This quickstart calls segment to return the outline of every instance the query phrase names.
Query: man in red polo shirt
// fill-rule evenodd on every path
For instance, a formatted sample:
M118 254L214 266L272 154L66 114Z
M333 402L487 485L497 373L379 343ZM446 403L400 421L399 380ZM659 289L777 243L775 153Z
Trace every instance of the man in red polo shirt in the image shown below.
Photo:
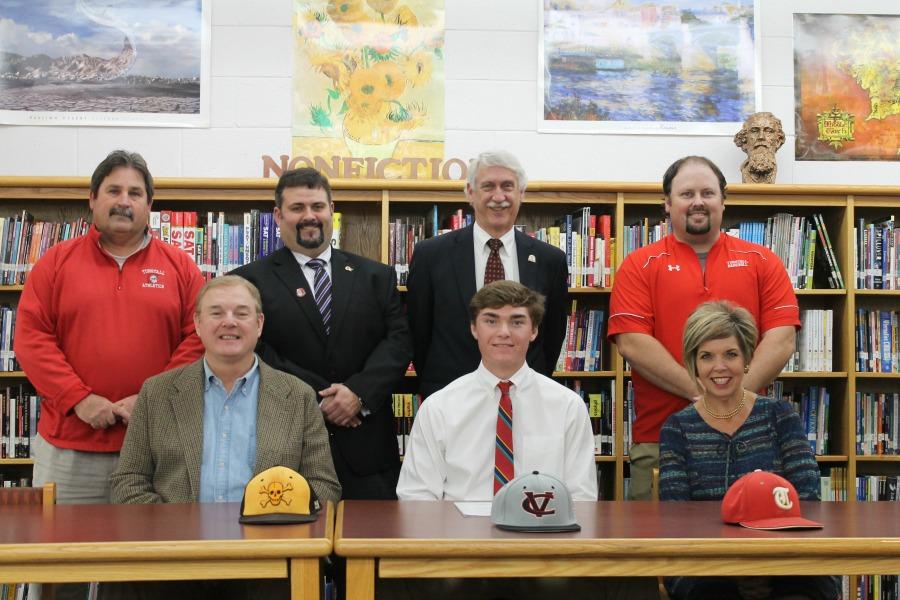
M681 409L699 394L682 363L682 334L685 321L698 305L709 300L731 300L751 312L762 335L744 382L748 390L766 387L780 372L795 349L796 330L800 325L798 304L788 276L780 259L770 249L721 233L726 181L719 168L707 158L691 156L677 160L666 171L663 181L665 209L671 220L672 233L659 241L630 253L617 271L611 296L608 335L631 366L635 397L635 416L630 453L630 499L650 499L651 470L658 466L660 429L668 416Z

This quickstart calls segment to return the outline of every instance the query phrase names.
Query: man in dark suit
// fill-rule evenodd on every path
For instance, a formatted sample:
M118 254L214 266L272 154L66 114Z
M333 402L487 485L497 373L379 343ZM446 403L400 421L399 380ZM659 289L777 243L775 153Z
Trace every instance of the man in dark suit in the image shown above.
M414 360L420 383L420 391L426 397L459 377L476 369L480 360L479 349L469 329L469 302L477 290L496 278L517 281L546 296L546 316L537 337L529 347L527 362L534 369L548 377L553 373L565 335L567 292L567 267L565 254L560 250L530 237L514 228L527 183L525 172L516 157L505 151L483 152L469 164L466 195L475 213L474 225L423 241L415 247L408 280L407 308L414 341Z
M261 292L266 325L256 351L265 362L306 382L321 396L320 407L328 428L335 468L343 489L343 499L393 499L400 467L391 398L400 385L411 357L411 338L392 270L386 265L331 247L334 209L329 181L315 169L303 168L285 172L276 184L274 213L285 247L234 272L255 284Z

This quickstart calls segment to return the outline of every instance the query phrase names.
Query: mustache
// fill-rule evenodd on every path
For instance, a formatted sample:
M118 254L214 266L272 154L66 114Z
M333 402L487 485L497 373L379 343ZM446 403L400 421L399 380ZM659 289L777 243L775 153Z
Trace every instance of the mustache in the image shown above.
M500 201L492 201L488 202L486 206L489 208L507 208L511 206L510 202L506 200Z
M114 206L110 209L109 214L110 217L115 216L120 216L125 217L131 220L134 218L133 212L130 208Z
M313 219L308 219L310 220L301 221L297 223L296 227L298 234L302 228L312 226L316 227L321 230L324 227L320 221Z

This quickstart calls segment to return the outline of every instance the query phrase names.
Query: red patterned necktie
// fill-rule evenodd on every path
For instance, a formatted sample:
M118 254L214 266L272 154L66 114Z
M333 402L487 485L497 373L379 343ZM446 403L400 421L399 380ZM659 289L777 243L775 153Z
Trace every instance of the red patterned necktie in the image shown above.
M504 245L500 239L492 238L487 243L490 249L490 253L486 263L484 281L484 285L500 280L505 280L505 271L499 253L499 249Z
M500 381L497 386L501 390L501 395L498 412L496 431L495 463L494 474L494 495L498 492L503 485L514 478L513 443L512 430L512 405L509 393L512 383L508 381Z

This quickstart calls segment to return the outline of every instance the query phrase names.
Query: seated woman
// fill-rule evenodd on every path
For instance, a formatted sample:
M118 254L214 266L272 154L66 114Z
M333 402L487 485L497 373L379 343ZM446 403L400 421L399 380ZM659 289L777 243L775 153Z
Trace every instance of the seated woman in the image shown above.
M686 369L697 386L700 396L696 403L669 417L660 433L660 473L659 494L661 500L721 500L732 483L742 476L757 469L778 473L793 484L802 500L819 500L819 470L797 414L788 402L760 396L744 388L742 384L754 352L758 334L752 316L744 309L722 301L701 304L686 322L683 339L683 358ZM672 600L695 600L705 598L764 598L834 600L840 597L840 580L831 576L798 577L678 577L666 579L666 587Z

